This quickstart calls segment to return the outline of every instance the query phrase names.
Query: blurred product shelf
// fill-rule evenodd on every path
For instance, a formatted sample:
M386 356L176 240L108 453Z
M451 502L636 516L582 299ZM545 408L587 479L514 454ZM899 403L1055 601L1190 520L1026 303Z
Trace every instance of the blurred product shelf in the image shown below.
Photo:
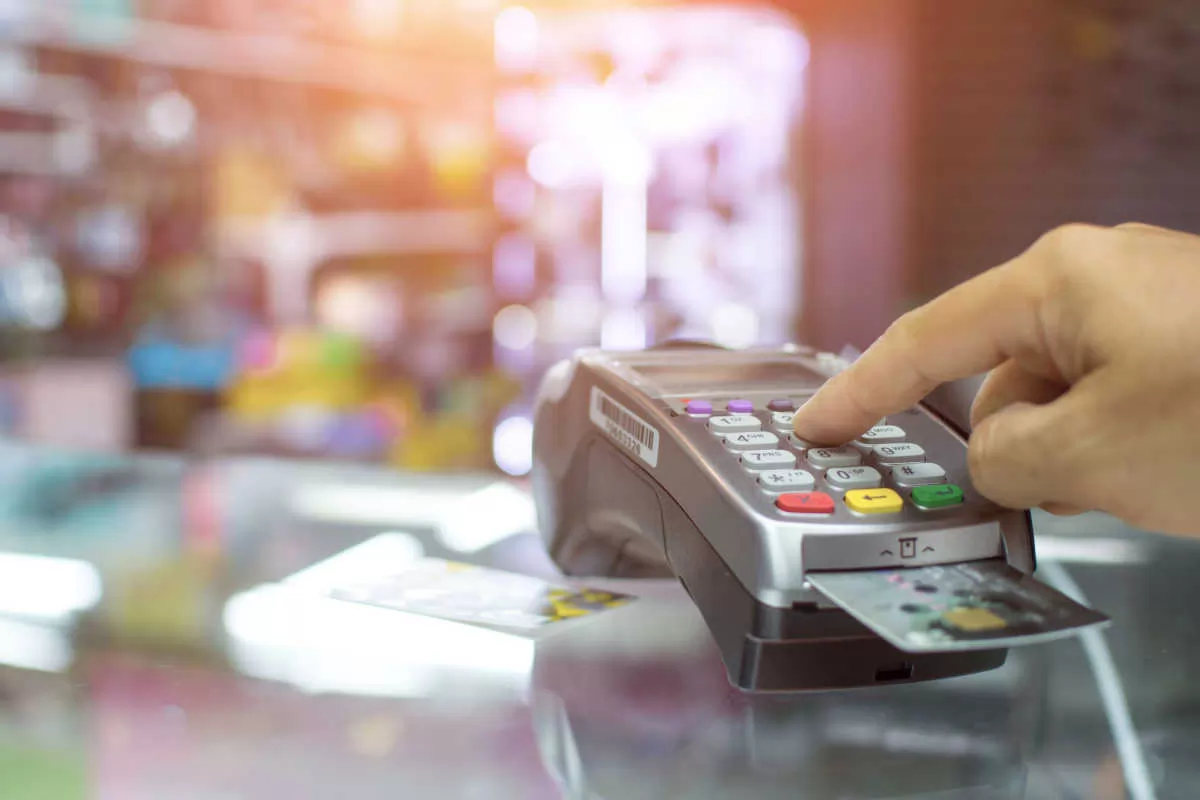
M85 31L78 25L65 24L51 12L44 11L19 24L0 29L0 42L24 46L39 46L93 55L109 56L146 65L325 87L362 95L369 95L414 107L442 108L446 95L476 90L489 76L464 58L438 57L435 49L421 54L405 53L405 70L396 71L397 55L385 52L371 52L365 48L313 42L294 35L274 35L267 33L243 33L139 19L93 20ZM437 74L437 81L429 81L430 74ZM70 5L59 3L60 10Z
M5 431L43 441L48 432L29 398L64 392L49 408L70 408L69 364L98 374L110 358L105 409L110 448L196 448L362 460L424 470L497 469L520 476L530 467L532 397L543 370L578 347L640 348L674 337L708 338L731 348L790 340L796 328L803 263L799 165L808 43L791 19L765 8L576 2L512 5L482 0L377 0L353 3L18 0L0 6L0 356L12 378L0 391L14 418Z

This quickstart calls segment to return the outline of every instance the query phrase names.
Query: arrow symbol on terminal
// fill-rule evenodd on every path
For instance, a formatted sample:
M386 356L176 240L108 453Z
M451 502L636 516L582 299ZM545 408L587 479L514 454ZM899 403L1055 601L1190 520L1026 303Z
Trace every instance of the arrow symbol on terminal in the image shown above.
M894 552L890 550L885 550L879 555L884 556L894 556Z
M923 549L923 553L935 552L934 548L930 546L928 546Z

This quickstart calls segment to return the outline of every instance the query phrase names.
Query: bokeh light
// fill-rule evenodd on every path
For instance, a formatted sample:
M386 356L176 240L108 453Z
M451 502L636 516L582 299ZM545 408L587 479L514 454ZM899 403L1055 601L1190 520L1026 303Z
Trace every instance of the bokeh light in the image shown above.
M496 426L493 437L493 456L497 465L506 473L513 476L525 476L532 470L533 457L532 448L534 426L531 420L522 416L514 416L503 420Z

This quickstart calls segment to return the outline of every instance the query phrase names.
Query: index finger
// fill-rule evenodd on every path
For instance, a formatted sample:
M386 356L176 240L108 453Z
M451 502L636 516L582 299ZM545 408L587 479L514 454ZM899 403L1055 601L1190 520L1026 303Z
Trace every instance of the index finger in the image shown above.
M855 364L829 381L794 417L794 430L798 438L822 444L841 444L862 434L884 417L910 408L942 383L969 377L999 366L1015 354L1041 349L1039 316L1041 292L1040 270L1029 270L1023 260L1039 257L1034 252L965 282L926 305L901 317Z

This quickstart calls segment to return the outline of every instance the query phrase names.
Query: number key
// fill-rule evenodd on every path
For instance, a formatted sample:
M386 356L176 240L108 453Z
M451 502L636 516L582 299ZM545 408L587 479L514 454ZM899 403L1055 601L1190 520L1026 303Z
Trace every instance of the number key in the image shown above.
M793 468L796 464L796 455L790 451L780 450L757 450L744 453L741 457L742 465L751 470L784 470Z
M733 415L719 416L711 418L708 423L710 429L715 435L723 436L730 433L760 431L763 423L755 416L742 414Z
M758 431L758 432L735 433L727 435L724 440L727 447L735 451L745 451L777 448L779 444L779 437L769 432Z
M790 433L792 431L793 421L795 414L794 412L780 412L772 414L772 424L776 429Z
M817 448L808 450L807 459L813 467L824 470L841 467L852 467L860 465L862 458L860 453L853 448L847 447L840 448Z
M882 486L882 475L876 469L869 467L848 467L832 469L826 472L826 480L832 486L846 490L873 489Z
M926 460L926 454L923 448L918 445L909 443L902 443L874 446L873 451L876 460L881 464L888 465L901 463L922 462Z
M866 445L877 445L894 442L903 442L906 437L906 433L902 428L892 425L880 425L873 428L861 436L859 441Z

